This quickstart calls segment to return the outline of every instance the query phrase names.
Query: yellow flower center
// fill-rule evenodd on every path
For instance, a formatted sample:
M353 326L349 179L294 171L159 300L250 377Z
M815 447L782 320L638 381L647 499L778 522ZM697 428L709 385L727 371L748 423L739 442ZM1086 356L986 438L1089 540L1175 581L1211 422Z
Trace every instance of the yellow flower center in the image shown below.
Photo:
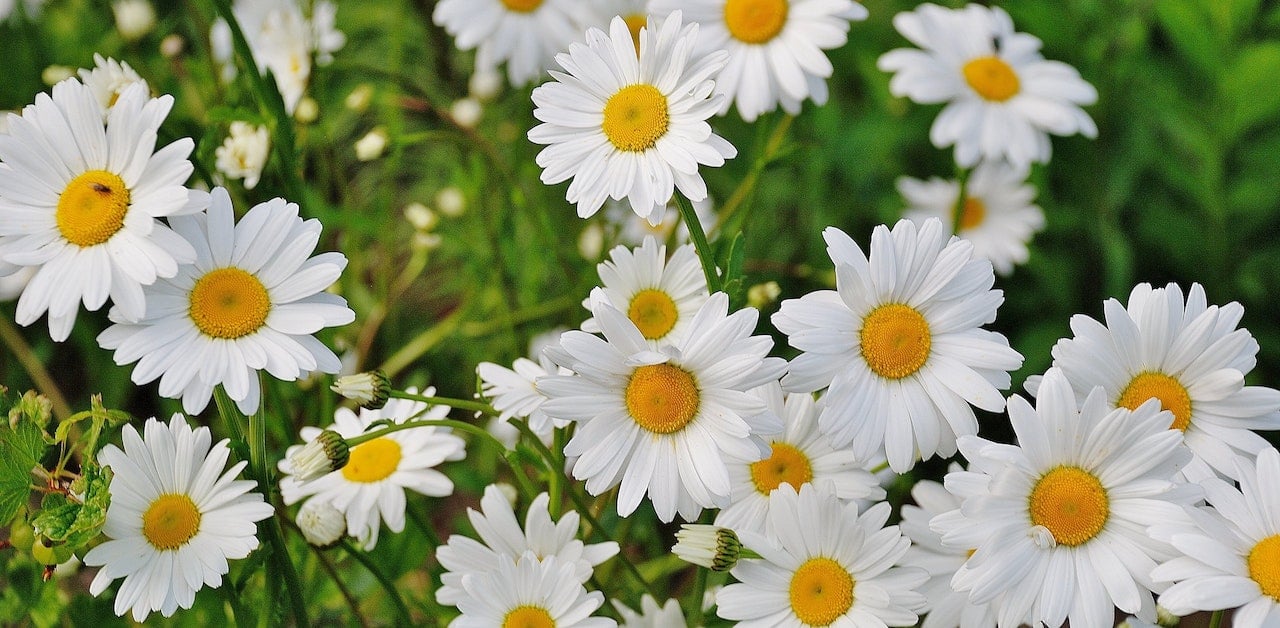
M1175 417L1169 429L1186 430L1190 425L1192 409L1189 391L1176 379L1160 372L1148 371L1135 376L1121 394L1115 405L1133 410L1152 398L1160 400L1162 409L1170 411Z
M251 273L235 267L227 267L211 271L195 282L189 297L189 315L196 327L207 336L224 339L235 339L254 333L264 325L271 307L271 302L268 292L259 279Z
M930 355L931 335L928 323L920 312L905 304L891 303L877 307L865 317L860 333L861 353L871 370L878 375L890 379L899 379L914 374L924 365Z
M789 6L788 0L727 0L724 11L725 24L731 35L738 40L750 44L762 44L771 40L781 32L787 21Z
M670 434L681 430L696 416L700 402L699 390L692 374L678 367L667 364L639 366L632 374L624 392L625 403L629 414L638 425L651 432L659 434Z
M1263 593L1276 601L1280 601L1280 535L1272 535L1258 542L1250 552L1247 558L1247 563L1250 578L1258 584Z
M628 28L631 34L637 55L640 55L640 30L645 27L647 23L647 18L645 14L641 13L634 13L623 17L624 21Z
M655 289L646 289L638 292L632 299L628 309L628 316L646 339L654 340L666 336L674 327L678 319L678 312L674 300L665 292Z
M555 628L556 623L547 610L540 607L529 605L524 605L512 609L503 619L502 628Z
M642 152L655 146L657 141L667 133L669 123L668 100L655 86L644 83L625 86L608 99L604 107L602 129L607 138L619 151Z
M1040 478L1032 490L1029 500L1029 512L1033 525L1046 527L1059 544L1075 547L1093 539L1103 528L1109 517L1109 500L1106 491L1096 476L1086 470L1073 466L1060 466L1053 469Z
M157 550L173 550L182 547L198 532L202 514L188 495L179 493L167 493L159 496L154 500L143 515L142 529L144 538Z
M90 170L78 176L68 183L58 200L55 217L60 233L69 242L84 248L105 243L122 228L131 200L130 191L120 177L113 173L102 170Z
M1020 92L1020 82L1016 73L1008 63L996 56L985 56L973 59L964 65L962 71L967 82L981 97L989 101L1000 102L1006 101Z
M533 12L539 8L544 0L501 0L502 4L509 10L513 12L524 13Z
M402 456L400 443L387 437L380 437L361 444L350 450L348 463L342 468L343 475L349 482L372 483L385 479L397 470Z
M810 461L803 451L788 443L776 442L772 444L772 452L770 457L751 464L750 469L751 478L757 490L767 496L782 483L787 483L798 490L804 484L812 480L813 476Z
M959 219L957 231L963 231L972 229L982 224L986 213L986 207L982 200L974 197L967 197L964 202Z
M789 589L791 608L800 621L810 626L826 626L832 624L853 606L855 581L849 572L834 560L824 557L815 557L809 559L794 572Z

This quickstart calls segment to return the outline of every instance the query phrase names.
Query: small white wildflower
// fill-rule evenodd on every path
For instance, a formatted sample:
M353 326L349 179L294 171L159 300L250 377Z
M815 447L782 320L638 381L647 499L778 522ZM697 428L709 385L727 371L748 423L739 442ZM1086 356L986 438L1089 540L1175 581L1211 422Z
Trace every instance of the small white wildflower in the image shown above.
M300 509L296 518L296 522L304 537L310 544L319 547L328 547L337 543L342 537L346 530L345 514L336 508L329 502L324 500L313 499L306 501Z
M253 189L258 183L269 154L270 138L267 128L242 121L236 121L231 123L228 135L221 146L215 150L216 164L217 170L230 179L243 179L245 189Z
M385 129L378 127L368 133L356 142L354 147L357 158L361 161L371 161L380 157L384 152L389 142L389 137Z

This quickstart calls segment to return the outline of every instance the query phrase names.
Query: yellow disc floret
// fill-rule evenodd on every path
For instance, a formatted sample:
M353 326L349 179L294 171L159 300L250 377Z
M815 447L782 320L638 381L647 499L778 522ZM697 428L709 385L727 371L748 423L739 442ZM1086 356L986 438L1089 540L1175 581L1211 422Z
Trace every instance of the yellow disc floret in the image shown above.
M501 0L502 3L509 11L521 13L528 13L537 10L543 2L543 0Z
M782 30L786 24L789 8L788 0L726 0L724 11L725 24L729 32L735 39L750 44L763 44L775 38Z
M627 312L629 318L636 326L645 338L652 340L664 337L674 328L678 320L678 311L674 300L664 291L653 289L646 289L640 291L632 298Z
M812 480L813 476L811 462L804 452L792 445L782 442L773 442L771 457L750 464L750 474L757 491L766 496L784 482L798 490L804 484Z
M1190 395L1186 388L1174 377L1155 371L1146 371L1135 376L1121 393L1115 405L1133 410L1137 408L1147 401L1154 398L1160 401L1162 409L1170 411L1175 417L1169 429L1187 430L1191 422L1192 406Z
M106 242L122 228L131 200L130 191L118 175L102 170L90 170L71 180L61 194L57 204L55 218L60 233L69 243L84 247L94 246Z
M1001 58L994 56L985 56L973 59L964 65L962 71L967 82L973 90L986 100L996 102L1003 102L1018 94L1020 90L1020 82L1016 73L1010 65Z
M625 404L630 415L637 424L648 431L659 434L671 434L684 428L698 413L700 396L696 381L691 373L671 364L656 364L637 367L632 374L624 392Z
M647 17L641 13L634 13L622 17L632 37L637 55L640 55L640 31L647 25Z
M524 605L512 609L503 619L502 628L555 628L556 623L547 610L538 606Z
M1247 558L1247 564L1250 578L1256 582L1263 593L1280 603L1280 535L1272 535L1258 542L1252 549Z
M1101 532L1109 517L1109 499L1106 491L1096 476L1081 468L1073 466L1060 466L1051 470L1040 478L1031 491L1028 508L1032 525L1045 527L1059 544L1075 547L1093 539Z
M864 318L860 334L861 354L871 370L882 377L890 379L899 379L916 373L926 362L930 354L931 336L929 324L920 312L905 304L891 303L877 307Z
M644 82L623 87L610 98L604 106L602 128L605 136L619 151L642 152L654 147L659 139L666 134L669 126L668 100L657 88Z
M181 493L166 493L157 497L142 516L142 530L144 538L157 550L174 550L183 546L200 531L201 513L189 496Z
M350 450L348 463L342 468L343 475L349 482L371 483L380 481L388 477L398 469L402 456L401 446L398 442L387 437L380 437L361 444Z
M810 626L827 626L846 614L853 605L855 581L850 573L836 561L825 557L815 557L808 560L797 568L791 579L789 593L791 608L800 621Z
M983 201L974 197L967 197L964 202L961 211L958 224L957 231L963 231L975 228L982 224L985 218L986 212L986 207Z
M235 267L226 267L208 272L195 283L189 297L189 315L196 327L207 336L223 339L236 339L258 331L265 323L271 308L271 301L267 289L255 275Z

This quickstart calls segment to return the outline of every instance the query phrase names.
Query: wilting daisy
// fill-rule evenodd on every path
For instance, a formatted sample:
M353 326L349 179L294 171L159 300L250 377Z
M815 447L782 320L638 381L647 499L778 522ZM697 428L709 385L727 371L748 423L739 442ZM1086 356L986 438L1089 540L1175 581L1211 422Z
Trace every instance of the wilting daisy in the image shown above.
M382 522L395 533L403 531L405 520L405 488L428 496L439 497L451 494L454 486L449 478L433 468L445 461L461 460L465 457L464 442L447 427L426 426L394 432L352 447L346 465L315 480L300 482L291 476L296 472L290 458L308 443L320 436L322 429L309 426L301 428L300 435L304 444L291 446L278 464L279 471L287 475L279 482L285 504L293 504L304 498L326 501L346 513L347 534L358 539L366 550L376 546ZM374 422L384 421L400 424L413 419L435 420L445 418L450 410L449 406L437 405L430 408L423 402L393 398L380 410L360 409L358 414L346 408L336 409L333 424L327 427L348 440L365 433ZM423 392L423 396L434 396L435 390L430 387Z
M135 84L139 83L143 85L145 94L146 81L126 62L121 62L111 58L105 58L100 54L94 53L95 66L90 69L80 69L78 73L84 83L93 93L102 108L104 119L107 113L126 89Z
M603 594L598 591L588 592L582 584L574 578L574 565L551 556L540 559L531 551L518 557L503 555L498 557L496 568L488 572L470 574L461 580L464 592L457 605L463 614L449 623L450 628L489 628L493 626L552 626L557 627L606 628L618 625L613 619L589 616L603 604Z
M590 578L595 567L618 553L619 545L612 541L587 545L577 538L579 527L579 514L572 510L565 512L558 521L552 521L548 509L549 498L546 492L539 494L528 507L523 528L517 520L511 503L497 486L491 484L485 489L480 512L468 508L468 515L480 541L457 534L451 535L446 544L437 548L437 559L448 571L441 575L442 586L435 593L440 604L456 605L465 595L463 583L468 574L481 574L497 570L503 558L516 558L530 551L543 559L553 555L562 563L572 567L570 573L576 582L585 583Z
M982 162L973 172L966 185L966 195L956 222L956 208L960 187L958 182L934 177L924 181L908 177L898 178L897 186L907 205L903 217L920 223L931 217L939 219L960 237L972 243L975 255L990 260L999 275L1009 275L1015 266L1026 262L1029 257L1027 245L1035 233L1045 226L1045 218L1042 209L1033 203L1036 191L1033 186L1025 184L1024 175L1006 162Z
M0 134L0 205L0 261L15 265L40 267L17 302L16 321L27 326L47 311L51 336L59 342L68 336L82 301L88 310L98 310L110 296L120 317L136 321L144 316L143 286L178 273L178 266L195 260L193 246L156 219L200 211L208 205L208 194L184 187L193 168L187 158L195 144L184 137L155 152L156 132L173 105L172 97L149 98L144 84L131 85L117 100L103 123L103 111L92 89L72 78L54 85L51 96L42 94L18 116L9 115L9 134Z
M1157 563L1174 555L1171 547L1148 536L1147 526L1187 520L1184 507L1201 497L1199 488L1174 482L1173 477L1190 458L1179 432L1167 429L1169 415L1152 402L1133 410L1109 408L1101 389L1094 389L1079 406L1064 373L1053 367L1044 376L1035 408L1017 395L1009 399L1008 412L1019 446L994 443L975 436L960 437L959 448L969 462L969 471L948 473L945 486L963 500L961 507L933 518L931 527L948 547L975 551L950 581L955 590L968 591L973 604L991 603L1003 626L1024 622L1057 626L1069 619L1073 628L1112 627L1114 607L1153 622L1156 616L1152 592L1165 589L1149 576Z
M144 439L131 424L123 429L123 450L108 443L99 454L99 462L114 472L109 489L111 499L103 532L110 539L90 550L83 559L86 565L101 567L90 585L90 593L99 596L115 579L124 578L115 596L115 613L122 615L131 608L134 619L142 623L153 610L171 617L178 608L191 608L196 592L204 586L219 587L228 569L228 559L243 559L258 546L255 523L273 515L273 508L255 491L255 482L235 479L247 463L242 461L223 471L229 455L228 439L212 445L210 431L206 426L193 430L180 414L175 414L167 425L153 418L144 424Z
M649 593L642 596L640 610L636 611L617 600L612 600L613 605L622 619L621 628L685 628L687 624L682 610L677 600L669 598L661 607Z
M1095 103L1098 93L1071 65L1044 59L1040 52L1041 41L1032 35L1015 32L1009 15L1001 8L970 4L961 9L949 9L926 3L915 10L895 15L894 25L901 34L921 49L895 49L879 57L878 68L895 74L890 83L890 92L922 104L948 103L934 122L929 135L935 147L955 146L955 161L962 167L974 166L981 160L1006 160L1019 169L1049 160L1051 149L1048 133L1065 136L1079 133L1092 139L1097 133L1095 123L1079 106Z
M696 314L683 341L655 351L625 314L603 302L592 307L605 339L580 331L567 331L554 358L574 372L574 376L550 376L539 380L538 386L549 398L542 408L549 416L578 422L576 432L564 450L567 456L578 457L572 468L573 478L586 481L586 490L595 496L620 485L617 510L624 517L633 512L647 493L661 521L671 521L677 512L687 521L694 521L703 508L727 506L732 489L725 460L759 460L769 452L761 436L782 431L780 421L761 400L745 391L777 378L785 367L780 359L766 357L773 344L767 336L751 336L759 314L750 307L727 315L728 299L724 293L715 293Z
M850 21L866 19L867 9L852 0L653 0L652 12L660 16L681 8L689 21L699 23L703 29L697 43L697 55L727 49L730 60L716 81L716 93L726 96L719 113L726 113L731 103L736 103L739 114L749 122L781 105L789 114L799 113L802 101L809 98L819 105L825 104L828 96L827 81L834 69L824 52L846 44Z
M782 485L773 493L769 516L772 535L744 532L741 541L763 558L741 560L731 573L740 582L726 586L716 596L718 616L726 619L744 621L746 625L775 626L881 625L912 626L917 622L916 610L924 604L924 597L915 590L928 579L924 570L896 566L910 545L897 526L884 527L892 508L882 501L860 515L856 503L842 504L833 494L813 485L805 485L797 492L789 485Z
M1105 324L1082 314L1071 317L1074 338L1061 340L1053 347L1054 365L1061 368L1081 401L1094 386L1101 386L1111 407L1135 408L1150 399L1156 399L1174 416L1170 428L1184 431L1186 443L1198 459L1227 476L1234 473L1234 460L1238 455L1254 456L1269 445L1266 440L1251 430L1280 430L1280 391L1263 386L1244 386L1244 377L1255 366L1259 344L1246 329L1237 329L1244 309L1237 301L1223 306L1207 306L1203 287L1193 284L1184 303L1182 290L1174 283L1159 289L1146 283L1134 287L1126 308L1113 298L1104 303ZM1035 387L1035 380L1028 381L1029 390Z
M768 457L753 462L732 461L728 463L732 504L717 513L715 524L736 530L765 532L772 491L784 483L797 489L809 483L826 485L840 500L864 499L881 500L885 495L875 476L865 469L867 461L860 461L847 449L835 450L817 427L818 412L812 393L795 393L784 395L778 383L772 383L751 391L766 402L771 411L782 418L786 430L782 433L765 439L771 451Z
M737 153L733 146L713 132L706 121L720 104L721 97L712 95L713 79L728 58L722 50L700 56L692 53L698 30L697 24L682 25L679 11L660 22L651 21L641 32L641 51L637 59L625 21L615 16L608 35L594 28L587 31L586 44L574 43L556 59L567 73L552 72L553 80L533 90L534 116L543 123L528 131L531 142L548 145L536 157L543 183L554 184L573 178L566 196L584 219L599 210L606 198L627 199L636 214L658 224L676 188L693 202L707 197L706 186L698 171L699 165L718 167Z
M332 252L310 257L322 232L319 220L301 220L297 205L279 198L254 206L234 225L230 195L222 188L215 188L208 213L170 219L174 230L197 248L194 263L182 266L177 275L146 288L146 314L136 323L127 322L117 304L109 313L114 324L98 336L100 346L115 350L114 361L121 365L138 361L131 378L138 385L160 378L159 394L182 399L185 411L194 415L205 408L215 386L221 385L243 413L250 414L258 408L260 392L256 371L264 370L280 380L293 381L312 372L337 373L341 365L335 353L311 335L326 327L349 324L355 317L342 298L324 291L337 280L347 261L341 253Z
M1175 583L1160 596L1160 605L1178 616L1198 611L1236 609L1232 615L1233 626L1250 628L1280 625L1280 503L1274 488L1275 479L1280 476L1280 453L1272 447L1258 453L1256 464L1247 458L1238 458L1239 489L1215 477L1202 483L1207 499L1214 509L1196 509L1191 512L1194 526L1161 526L1153 528L1153 534L1168 539L1181 554L1156 567L1152 575L1155 580Z
M270 144L270 136L267 128L242 121L234 121L230 124L228 135L221 146L215 149L216 169L229 179L243 179L245 189L250 190L256 187L268 157Z
M912 221L900 220L891 231L885 225L874 228L869 258L848 235L833 227L823 231L835 267L837 291L824 290L784 301L771 320L802 353L792 361L782 386L789 391L807 392L830 386L822 401L818 429L831 436L835 449L850 445L858 460L870 460L883 445L893 471L901 473L912 467L918 458L954 454L956 436L977 433L977 422L970 404L991 412L1005 407L1000 390L1010 386L1009 372L1021 366L1022 356L1010 348L1003 335L980 328L994 320L1004 293L991 289L994 279L991 263L972 256L972 244L950 236L939 221L930 219L918 228Z
M433 21L451 35L457 48L461 50L476 50L476 67L478 72L493 72L501 63L506 63L509 80L514 87L521 87L541 78L551 66L556 54L568 48L570 43L581 39L582 33L594 16L593 8L575 0L442 0L436 4L432 14Z
M659 245L653 237L647 237L641 246L633 250L623 246L615 247L610 253L610 258L596 266L603 286L594 290L584 304L589 310L596 301L606 303L625 313L644 337L656 348L664 344L678 343L684 336L694 316L709 297L705 278L693 244L681 245L667 261L665 245ZM583 331L596 333L601 329L592 317L582 323Z

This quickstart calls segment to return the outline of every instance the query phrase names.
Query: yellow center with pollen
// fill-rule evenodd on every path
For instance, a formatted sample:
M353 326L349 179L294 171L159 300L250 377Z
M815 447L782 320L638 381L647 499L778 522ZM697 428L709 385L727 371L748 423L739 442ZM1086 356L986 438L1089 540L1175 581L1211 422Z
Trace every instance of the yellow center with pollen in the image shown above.
M637 55L640 55L640 30L646 26L647 20L646 15L639 13L635 13L629 15L623 16L624 21L632 37Z
M555 628L556 623L547 610L540 607L529 605L524 605L512 609L503 619L502 628Z
M697 414L700 402L700 396L697 384L692 374L678 367L668 364L656 364L638 367L632 374L624 392L625 404L630 415L636 423L646 430L658 434L671 434L684 428Z
M528 13L537 10L543 2L543 0L501 0L502 3L509 11L521 13Z
M638 292L631 300L628 310L628 316L646 339L654 340L666 336L674 327L678 319L678 311L674 300L666 293L660 290L652 289L646 289Z
M812 480L813 476L810 460L801 450L787 443L774 442L770 457L750 464L750 475L757 490L765 496L784 482L798 490L804 484Z
M826 626L832 624L853 606L855 581L849 572L834 560L824 557L813 557L796 569L791 579L789 590L791 608L800 621L810 626Z
M931 335L928 323L920 312L905 304L891 303L877 307L864 318L860 333L861 353L871 370L879 376L890 379L900 379L916 373L925 363L930 355Z
M157 497L142 516L142 530L144 538L157 550L174 550L183 546L200 531L201 513L188 495L177 493L167 493Z
M239 268L226 267L211 271L196 281L189 296L189 315L196 327L207 336L223 339L236 339L258 331L265 323L271 308L271 300L266 288L256 276Z
M1042 476L1031 491L1028 507L1032 524L1047 528L1058 544L1074 547L1093 539L1103 528L1109 518L1109 501L1106 490L1096 476L1081 468L1073 466L1058 466Z
M984 56L972 60L963 65L962 72L969 86L984 99L995 102L1003 102L1018 94L1020 90L1020 82L1016 73L1008 63L996 56Z
M1280 602L1280 535L1272 535L1258 542L1250 552L1247 558L1247 564L1250 578L1256 582L1263 593L1276 601Z
M642 152L654 147L659 139L665 135L669 126L668 99L653 85L641 83L625 86L608 99L604 107L602 129L607 138L619 151Z
M965 199L962 207L957 230L963 231L975 228L982 224L985 218L986 212L985 204L979 198L969 197Z
M1170 411L1175 417L1169 429L1186 430L1190 425L1192 410L1191 401L1188 390L1176 379L1160 372L1148 371L1135 376L1121 393L1116 405L1133 410L1137 408L1147 401L1154 398L1160 401L1162 409Z
M121 178L113 173L102 170L91 170L78 176L68 183L58 200L55 217L60 234L70 243L83 247L95 246L106 242L122 228L131 200L131 193Z
M361 444L350 450L348 463L342 469L343 476L350 482L363 483L372 483L385 479L397 470L402 456L401 448L398 442L387 437L380 437Z
M728 0L725 5L724 14L725 24L729 32L735 39L750 44L762 44L771 40L779 34L786 24L789 8L788 0Z

